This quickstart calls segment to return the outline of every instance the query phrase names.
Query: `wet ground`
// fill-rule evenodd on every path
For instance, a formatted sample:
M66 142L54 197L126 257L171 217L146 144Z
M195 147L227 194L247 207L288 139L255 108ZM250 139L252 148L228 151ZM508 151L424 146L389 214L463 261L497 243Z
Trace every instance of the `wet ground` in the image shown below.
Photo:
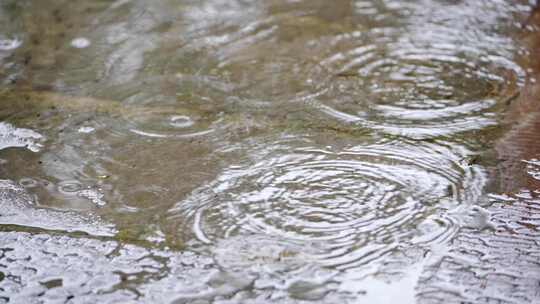
M540 44L536 37L539 22L534 3L525 1L247 1L214 0L104 1L5 1L0 4L0 303L469 303L533 303L540 300L540 245L538 241L540 168L540 140L536 77L540 66L534 55Z

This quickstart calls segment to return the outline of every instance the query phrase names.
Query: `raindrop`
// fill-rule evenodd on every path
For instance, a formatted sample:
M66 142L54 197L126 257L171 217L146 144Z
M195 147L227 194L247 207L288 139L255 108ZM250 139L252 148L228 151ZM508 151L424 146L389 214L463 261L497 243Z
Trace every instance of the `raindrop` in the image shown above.
M58 184L58 191L62 193L63 194L71 195L75 194L82 189L82 185L79 182L75 181L63 181Z
M90 127L82 127L78 129L78 132L80 133L84 133L86 134L91 133L96 130L94 129L96 128Z
M170 118L170 125L177 128L187 128L192 126L193 124L193 122L190 117L182 115L175 115Z
M31 178L23 178L19 180L19 184L23 187L28 188L33 188L37 186L38 184L39 183L35 180Z
M86 38L82 37L78 37L80 38L76 38L71 41L71 46L75 48L84 48L88 47L91 43L89 42L91 41Z

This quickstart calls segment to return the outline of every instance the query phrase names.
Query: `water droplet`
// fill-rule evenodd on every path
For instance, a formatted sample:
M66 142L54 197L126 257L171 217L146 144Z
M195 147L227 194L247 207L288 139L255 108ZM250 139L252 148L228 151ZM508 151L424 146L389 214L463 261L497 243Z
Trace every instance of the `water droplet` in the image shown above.
M82 37L78 37L80 38L76 38L71 41L71 46L75 48L84 48L88 47L91 43L89 39Z
M91 127L82 127L78 129L78 132L81 133L87 133L85 134L95 131L95 128Z
M58 184L58 191L64 194L71 195L75 194L82 189L82 185L79 182L75 181L63 181Z
M23 178L19 180L19 184L23 187L28 188L33 188L37 186L38 184L38 183L35 179L29 178Z
M177 128L187 128L193 125L193 122L190 117L182 115L175 115L170 118L170 125Z

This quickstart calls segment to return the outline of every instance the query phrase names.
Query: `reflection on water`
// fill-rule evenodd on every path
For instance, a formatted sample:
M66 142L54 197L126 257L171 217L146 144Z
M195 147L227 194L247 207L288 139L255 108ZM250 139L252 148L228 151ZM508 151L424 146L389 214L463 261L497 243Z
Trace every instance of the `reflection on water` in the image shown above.
M217 240L239 234L254 234L277 235L285 239L300 240L319 244L326 248L319 258L327 265L342 269L364 264L379 258L398 247L440 242L452 236L456 229L454 220L444 212L462 204L468 204L478 199L486 175L476 168L461 168L458 162L467 151L450 148L444 145L391 141L355 146L342 150L335 151L330 147L319 148L311 141L289 137L275 141L267 140L252 147L248 153L250 159L225 169L214 181L194 190L192 195L178 203L171 211L171 220L188 219L182 221L192 226L195 235L202 243L212 243ZM445 171L437 170L442 166L446 167Z
M81 302L257 303L275 301L290 303L356 303L362 299L378 304L387 295L404 303L436 300L453 291L447 285L433 285L428 276L448 278L436 270L448 256L459 259L455 240L497 231L486 192L490 170L490 144L502 133L499 127L506 107L528 80L527 69L516 62L527 53L514 39L534 4L523 1L291 1L159 0L150 5L144 1L8 1L0 5L0 118L0 142L1 246L0 299ZM71 272L57 267L61 263L83 275L72 283ZM26 255L32 263L28 271L19 268ZM51 257L36 250L45 242Z

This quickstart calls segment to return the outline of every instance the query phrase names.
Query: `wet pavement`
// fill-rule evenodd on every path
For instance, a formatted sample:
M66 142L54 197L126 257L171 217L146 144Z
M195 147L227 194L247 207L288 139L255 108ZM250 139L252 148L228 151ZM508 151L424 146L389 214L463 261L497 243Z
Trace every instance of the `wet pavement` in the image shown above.
M525 1L230 1L109 1L7 1L0 5L0 302L15 303L528 303L540 302L538 225L540 160L537 105L537 17L534 3Z

